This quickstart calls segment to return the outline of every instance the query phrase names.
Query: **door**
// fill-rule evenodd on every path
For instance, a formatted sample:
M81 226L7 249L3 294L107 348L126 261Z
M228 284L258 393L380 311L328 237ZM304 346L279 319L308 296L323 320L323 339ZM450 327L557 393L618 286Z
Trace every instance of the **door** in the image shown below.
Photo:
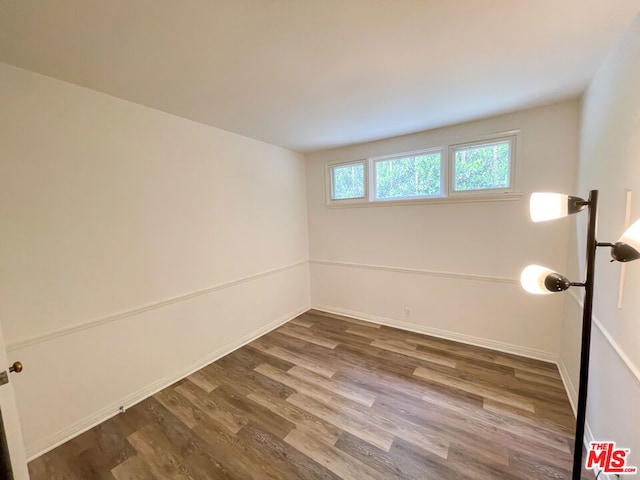
M21 428L16 405L12 382L12 377L19 373L10 373L1 327L0 328L0 478L19 480L29 480ZM5 379L9 381L4 383Z

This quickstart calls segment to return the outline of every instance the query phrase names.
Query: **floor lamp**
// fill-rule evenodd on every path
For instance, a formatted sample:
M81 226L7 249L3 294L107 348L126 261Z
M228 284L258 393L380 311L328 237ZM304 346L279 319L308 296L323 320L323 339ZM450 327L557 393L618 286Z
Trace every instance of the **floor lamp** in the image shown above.
M586 248L586 277L584 282L572 282L562 275L550 269L537 265L531 265L525 268L521 275L521 284L527 292L537 294L549 294L564 291L571 287L584 287L585 291L583 310L580 374L572 480L580 480L582 468L582 453L586 414L593 299L596 249L600 247L610 247L612 261L627 262L640 258L640 219L631 225L616 243L601 243L596 241L598 190L592 190L587 200L577 197L553 193L532 193L530 201L530 209L531 219L535 222L551 220L580 212L586 208L588 212L588 224Z

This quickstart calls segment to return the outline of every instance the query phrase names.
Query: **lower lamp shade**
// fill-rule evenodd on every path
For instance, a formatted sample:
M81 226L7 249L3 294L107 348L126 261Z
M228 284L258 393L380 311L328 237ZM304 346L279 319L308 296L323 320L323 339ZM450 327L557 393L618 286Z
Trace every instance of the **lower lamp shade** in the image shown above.
M571 285L570 281L565 277L549 268L537 265L530 265L523 270L521 274L521 286L529 293L542 295L560 292L568 289Z
M614 245L611 250L611 255L614 260L621 262L627 262L639 259L640 257L640 220L637 220L628 228Z

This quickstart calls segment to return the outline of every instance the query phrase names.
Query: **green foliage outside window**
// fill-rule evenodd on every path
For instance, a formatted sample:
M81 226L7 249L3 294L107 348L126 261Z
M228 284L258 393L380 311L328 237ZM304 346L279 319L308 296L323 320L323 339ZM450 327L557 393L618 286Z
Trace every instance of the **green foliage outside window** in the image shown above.
M364 197L364 165L361 163L334 167L332 168L333 186L332 199L343 199L360 198Z
M376 162L376 197L381 199L441 195L441 153L434 153Z
M454 181L454 191L491 189L510 188L510 142L488 145L477 146L455 150Z

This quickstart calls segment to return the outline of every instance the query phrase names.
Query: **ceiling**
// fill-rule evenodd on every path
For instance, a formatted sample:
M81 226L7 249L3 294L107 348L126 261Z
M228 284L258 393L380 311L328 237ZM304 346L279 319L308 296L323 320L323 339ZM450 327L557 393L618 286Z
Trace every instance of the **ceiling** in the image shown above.
M420 131L484 117L579 95L640 8L640 0L135 0L0 0L0 62L11 64L173 114L301 152L308 152Z

